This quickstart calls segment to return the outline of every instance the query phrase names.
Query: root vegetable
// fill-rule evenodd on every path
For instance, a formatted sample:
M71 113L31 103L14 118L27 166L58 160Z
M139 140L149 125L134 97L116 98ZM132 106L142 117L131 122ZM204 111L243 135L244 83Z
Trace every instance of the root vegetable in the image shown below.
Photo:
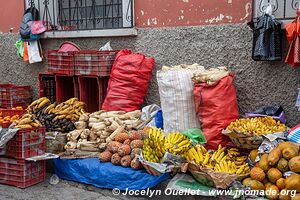
M131 159L130 155L127 155L121 158L121 165L124 167L130 167L131 161Z
M118 149L123 145L121 143L114 141L112 141L108 143L107 146L107 150L113 153L117 153L118 151Z
M142 164L138 161L139 160L135 158L135 160L134 158L131 162L131 166L130 164L131 168L132 168L137 170L142 169Z
M76 129L81 130L81 129L85 129L87 125L86 122L82 121L78 121L74 123Z
M106 142L109 142L113 140L117 134L122 133L120 132L124 131L125 127L124 125L119 127L106 139Z
M100 131L106 128L106 126L104 122L100 122L98 123L94 123L92 127L92 130L99 131Z
M65 149L76 149L77 145L77 143L75 142L69 142L65 145Z
M121 163L121 157L117 154L119 153L116 153L112 155L111 160L112 164L116 165L120 165Z
M112 153L108 151L105 151L101 153L100 152L99 157L100 161L104 162L108 162L111 161Z
M91 141L96 141L98 136L96 133L97 132L91 131L89 135L90 142Z
M89 117L87 113L84 113L80 116L79 121L82 121L87 122L89 119Z
M123 145L119 147L118 150L118 154L122 157L130 154L131 150L130 146L128 145Z
M76 142L78 138L82 132L82 130L75 130L73 131L72 131L67 134L67 138L69 141Z

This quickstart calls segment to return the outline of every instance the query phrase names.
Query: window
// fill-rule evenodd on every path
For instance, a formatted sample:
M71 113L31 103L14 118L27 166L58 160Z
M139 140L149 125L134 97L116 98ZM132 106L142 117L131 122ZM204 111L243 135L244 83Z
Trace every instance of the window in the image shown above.
M35 6L39 11L41 20L49 22L48 34L48 37L52 35L70 37L78 37L85 36L89 37L94 36L111 36L118 35L113 31L118 30L120 36L123 35L136 35L136 30L134 30L133 0L26 0L26 7ZM100 35L104 33L107 35Z
M296 18L296 11L298 7L299 9L300 4L300 0L254 0L254 6L253 4L254 14L254 22L258 17L262 16L268 5L271 5L272 7L273 13L276 18L283 21L285 23L286 23Z

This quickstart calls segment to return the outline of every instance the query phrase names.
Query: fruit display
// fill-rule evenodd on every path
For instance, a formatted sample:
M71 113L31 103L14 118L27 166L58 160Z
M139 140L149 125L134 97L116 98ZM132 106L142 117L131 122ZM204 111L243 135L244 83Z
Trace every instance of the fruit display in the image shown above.
M237 148L232 148L226 149L226 148L219 145L218 150L215 151L210 153L201 145L199 145L199 144L194 147L189 149L187 155L187 160L194 163L198 165L202 168L207 168L212 169L216 172L220 172L232 174L236 174L240 175L249 173L250 169L247 162L246 163L247 157L248 156L241 156Z
M74 122L78 121L81 115L85 113L84 108L85 110L85 104L76 98L72 98L66 101L56 105L56 103L52 104L48 98L43 97L33 102L28 106L27 110L29 114L31 114L46 127L47 131L56 131L67 132L71 131L75 129Z
M14 128L26 129L31 128L35 128L40 127L43 125L40 123L41 122L37 120L34 115L27 113L23 115L22 116L20 119L13 121L17 124L16 125Z
M11 113L9 109L8 111L6 110L0 110L0 124L8 124L9 127L9 123L10 124L21 117L19 116L22 115L22 111L23 111L22 107L17 107L10 110L16 110L21 112L17 112L15 111ZM19 114L16 114L17 113Z
M143 154L143 158L148 161L158 163L160 162L165 153L165 149L164 146L165 142L165 138L164 133L160 130L162 129L152 128L149 130L148 138L144 140L144 144L142 152Z
M229 132L230 131L234 131L246 133L257 136L260 136L265 134L269 134L277 132L281 132L286 131L286 126L279 121L274 120L273 118L268 116L269 117L265 117L245 118L241 118L233 122L232 121L228 127Z
M67 134L67 138L68 142L65 147L66 150L79 149L83 150L88 146L91 150L95 151L99 151L106 148L106 146L110 146L108 142L115 141L129 145L130 145L131 141L136 140L141 140L141 136L138 131L134 131L131 129L137 129L137 127L141 122L140 117L142 112L138 110L136 111L126 113L122 111L112 111L108 112L102 111L98 111L90 114L86 113L82 114L77 122L74 123L76 129L72 131ZM132 148L140 148L144 144L139 141L135 141L131 144ZM125 133L125 131L129 131L129 134Z
M101 153L99 153L99 157L100 161L105 162L110 162L115 165L120 165L124 167L130 167L137 170L142 168L142 164L139 161L137 157L142 152L143 144L142 135L141 131L137 131L133 130L128 132L130 133L122 132L119 133L114 137L113 141L109 141L106 146L106 150Z
M267 155L267 153L260 155L260 159L257 163L255 167L251 169L250 174L250 178L243 180L243 184L249 187L253 190L263 190L267 191L272 190L274 194L268 194L266 197L269 199L291 199L291 197L287 195L286 191L293 190L300 192L300 175L296 174L300 172L300 164L299 147L297 144L290 142L281 142L277 147L273 149ZM288 171L295 172L286 178L284 177L284 173ZM258 150L252 150L249 155L256 154Z

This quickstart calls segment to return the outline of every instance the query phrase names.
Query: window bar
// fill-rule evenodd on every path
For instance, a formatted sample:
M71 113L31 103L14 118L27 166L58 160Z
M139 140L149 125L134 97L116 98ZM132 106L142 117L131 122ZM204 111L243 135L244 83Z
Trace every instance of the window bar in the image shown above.
M88 16L87 12L88 14L87 0L85 0L85 17L86 25L86 29L88 29Z
M114 0L111 0L111 7L112 13L111 18L112 28L114 28Z
M119 19L120 15L120 2L121 4L120 0L117 0L118 5L117 8L117 16L116 20L117 18L118 27L120 27L120 17Z
M58 1L53 1L53 7L52 5L53 11L53 24L50 24L53 30L56 30L56 19L55 14L56 2ZM47 30L48 28L48 23L47 25Z
M72 11L71 6L71 0L67 1L69 2L69 8L68 6L69 10L69 28L73 27L72 26L72 25L71 22L72 24L71 18L72 14L71 11L72 13L71 9Z
M106 15L107 11L106 8L107 10L107 5L106 0L104 0L104 6L103 19L103 28L107 28L107 22Z

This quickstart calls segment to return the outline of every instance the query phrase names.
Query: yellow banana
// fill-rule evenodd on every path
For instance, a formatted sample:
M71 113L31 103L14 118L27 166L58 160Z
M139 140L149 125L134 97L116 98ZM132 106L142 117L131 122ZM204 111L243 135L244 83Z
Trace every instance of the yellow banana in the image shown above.
M44 107L47 103L50 103L50 100L48 99L43 100L41 103L40 102L37 108L40 109Z
M199 156L196 151L195 148L191 148L193 149L190 149L195 159L196 163L200 163L200 161L201 161Z
M208 163L209 159L209 157L210 157L208 153L205 155L205 158L203 162L203 166L204 166Z

